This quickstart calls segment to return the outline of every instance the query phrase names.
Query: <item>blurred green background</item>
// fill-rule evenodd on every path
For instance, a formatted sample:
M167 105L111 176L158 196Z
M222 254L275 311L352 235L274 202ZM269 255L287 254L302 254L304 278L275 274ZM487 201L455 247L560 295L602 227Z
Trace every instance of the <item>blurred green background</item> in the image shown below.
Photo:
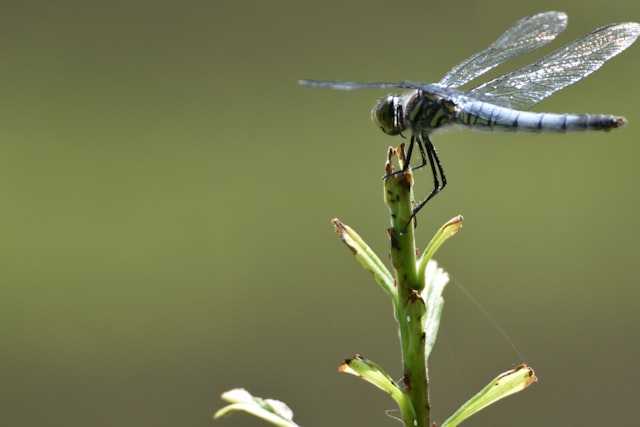
M592 1L346 2L251 1L3 2L0 12L0 234L1 426L264 426L245 414L211 422L222 391L238 386L288 402L302 426L397 426L384 412L395 404L372 386L335 371L342 358L361 352L399 378L401 366L390 302L335 236L329 221L336 216L356 228L383 258L388 255L381 176L387 147L402 140L381 134L369 120L370 108L386 91L344 93L298 87L298 78L361 80L437 80L458 61L486 46L522 16L545 10L566 10L571 25L554 47L610 22L640 20L640 2L626 0ZM534 387L479 414L468 425L636 425L640 349L637 228L639 204L640 43L588 78L538 105L537 111L625 114L631 125L609 134L548 135L453 133L434 138L451 184L419 216L418 240L423 247L438 226L456 214L465 215L464 229L436 255L454 280L447 291L444 320L432 360L432 402L435 421L440 422L495 375L522 362L519 350L541 379ZM470 292L512 339L508 341L458 285ZM431 182L428 171L416 175L423 192Z

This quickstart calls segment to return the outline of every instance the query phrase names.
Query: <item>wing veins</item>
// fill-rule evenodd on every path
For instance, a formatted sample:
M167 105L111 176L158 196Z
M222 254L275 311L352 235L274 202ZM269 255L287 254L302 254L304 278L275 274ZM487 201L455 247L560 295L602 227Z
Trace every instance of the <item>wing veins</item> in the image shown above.
M567 16L564 12L545 12L523 18L504 33L488 47L466 59L454 67L438 84L455 88L465 84L508 60L540 48L551 41L566 28Z
M582 79L598 69L607 61L630 46L640 34L640 24L634 23L622 23L609 25L595 30L582 37L571 42L533 63L483 84L471 90L474 95L479 95L484 99L494 100L501 105L508 105L513 108L528 109L552 94Z

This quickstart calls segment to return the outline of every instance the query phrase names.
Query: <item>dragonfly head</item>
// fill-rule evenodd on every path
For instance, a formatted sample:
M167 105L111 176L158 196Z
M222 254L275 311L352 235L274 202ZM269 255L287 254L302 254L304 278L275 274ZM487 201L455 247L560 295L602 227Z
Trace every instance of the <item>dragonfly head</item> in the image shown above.
M402 98L398 95L390 95L379 101L377 105L373 108L371 115L373 120L380 128L383 132L389 135L397 135L402 133L405 129Z

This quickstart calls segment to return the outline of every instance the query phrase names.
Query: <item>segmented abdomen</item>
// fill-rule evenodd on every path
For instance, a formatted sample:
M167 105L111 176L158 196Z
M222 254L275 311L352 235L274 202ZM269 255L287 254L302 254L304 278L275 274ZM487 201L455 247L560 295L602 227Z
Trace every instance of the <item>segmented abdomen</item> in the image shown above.
M596 114L567 114L539 113L515 110L483 102L476 101L467 103L463 107L458 104L455 116L455 123L479 130L514 131L541 132L560 132L594 130L609 130L620 127L626 124L626 118L617 116Z

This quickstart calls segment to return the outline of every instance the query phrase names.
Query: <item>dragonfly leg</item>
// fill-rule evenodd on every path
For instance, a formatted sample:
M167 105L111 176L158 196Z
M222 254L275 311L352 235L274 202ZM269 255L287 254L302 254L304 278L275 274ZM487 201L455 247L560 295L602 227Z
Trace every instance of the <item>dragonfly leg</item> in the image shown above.
M412 170L418 169L424 166L428 162L430 165L434 182L434 187L430 193L414 207L414 208L409 221L402 231L404 232L412 222L415 222L417 227L416 214L425 206L427 202L442 190L447 185L447 180L436 150L428 136L424 135L420 138L416 138L416 142L420 151L423 162L421 165L412 168Z
M406 163L403 169L405 172L409 165L411 157L411 152L414 144L414 140L418 146L421 156L421 164L411 167L411 171L417 170L425 166L428 162L428 158L425 152L424 143L423 145L422 139L414 136L412 136L411 144L406 157ZM430 140L429 143L430 145Z
M411 166L411 171L416 170L421 168L425 166L428 162L422 142L420 138L412 134L410 141L405 157L405 161L401 172L406 172L409 168L414 145L418 145L419 150L421 155L421 159L422 163L419 165Z

